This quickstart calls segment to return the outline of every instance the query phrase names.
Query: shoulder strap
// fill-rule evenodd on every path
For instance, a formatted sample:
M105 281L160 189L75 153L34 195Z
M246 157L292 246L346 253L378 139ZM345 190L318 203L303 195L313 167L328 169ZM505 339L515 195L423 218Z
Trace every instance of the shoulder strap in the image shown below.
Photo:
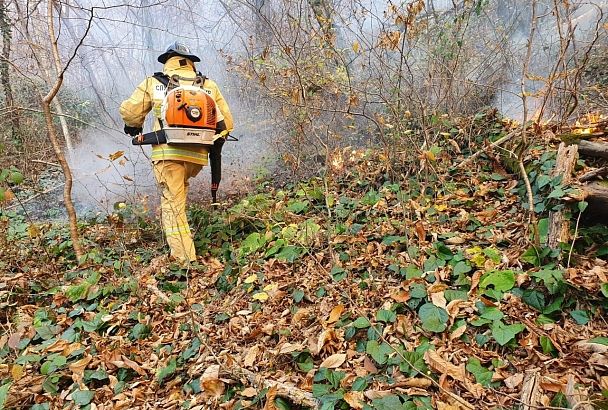
M204 85L207 79L208 78L204 75L199 71L198 73L197 71L197 76L195 82L199 87L204 88Z
M155 72L152 77L159 81L162 84L166 87L168 87L171 81L171 77L168 75L162 72ZM197 74L195 80L195 84L202 88L203 88L205 83L207 79L207 77L200 72L197 72ZM176 76L180 78L182 77Z
M152 77L159 81L162 84L166 87L168 84L170 79L168 75L162 72L155 72Z

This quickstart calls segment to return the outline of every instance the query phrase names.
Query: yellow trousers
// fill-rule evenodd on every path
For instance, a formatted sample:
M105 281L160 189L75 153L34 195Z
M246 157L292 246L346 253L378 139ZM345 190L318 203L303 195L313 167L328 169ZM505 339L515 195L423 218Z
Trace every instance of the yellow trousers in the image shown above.
M186 216L186 200L189 183L188 179L197 175L204 166L184 161L163 160L154 162L153 167L155 177L161 191L161 218L165 234L172 257L181 262L191 262L196 260L196 254L193 239Z

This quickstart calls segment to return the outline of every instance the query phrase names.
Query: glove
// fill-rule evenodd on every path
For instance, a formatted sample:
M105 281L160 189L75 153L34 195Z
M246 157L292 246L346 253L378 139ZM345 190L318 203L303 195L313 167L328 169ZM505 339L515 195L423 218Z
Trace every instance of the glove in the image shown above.
M226 140L226 135L224 135L220 133L221 137L216 139L213 144L210 151L212 155L216 155L216 153L220 155L221 155L221 151L224 144Z
M124 132L129 135L134 137L141 134L141 133L143 129L142 127L132 127L125 124L124 128Z

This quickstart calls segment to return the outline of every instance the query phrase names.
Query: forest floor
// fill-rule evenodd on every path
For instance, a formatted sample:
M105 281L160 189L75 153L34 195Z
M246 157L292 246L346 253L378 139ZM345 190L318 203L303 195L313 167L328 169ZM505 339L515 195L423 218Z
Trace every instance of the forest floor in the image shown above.
M61 409L366 409L608 409L608 232L597 217L588 217L586 201L566 201L575 190L553 175L560 130L548 126L535 131L534 142L525 159L538 220L540 246L536 246L521 175L505 165L508 152L488 145L513 130L514 124L489 111L470 118L438 118L435 132L446 138L415 159L390 152L346 148L334 151L319 176L280 186L262 181L253 192L233 197L220 207L191 206L189 216L200 259L185 270L169 262L159 223L141 204L120 204L111 215L80 220L80 228L88 254L77 265L65 222L33 222L14 209L0 213L0 408ZM601 120L604 128L587 131L605 135L608 89L605 57L595 56L581 94L580 110L595 115L581 118L580 126ZM545 246L549 211L566 210L575 240L553 250ZM601 160L581 158L576 168L576 177L604 164ZM51 188L61 182L55 172L39 179ZM466 166L459 166L470 154L482 150L486 153ZM400 168L406 161L415 167Z
M404 174L382 151L345 149L334 152L323 176L278 188L262 183L255 192L219 208L191 207L189 214L201 260L185 270L168 262L158 223L135 204L126 204L107 218L80 221L88 256L79 266L75 262L66 226L48 223L32 224L14 212L0 218L0 327L0 401L7 408L55 409L216 408L429 409L608 408L608 324L605 318L608 305L608 237L604 226L578 226L576 241L556 250L535 246L521 177L504 169L498 151L485 147L486 155L462 168L458 137L466 133L471 153L508 132L512 124L489 113L445 123L446 141L421 155L416 173ZM542 243L546 240L547 213L565 206L562 201L572 190L552 175L557 140L550 129L540 134L527 159ZM567 208L574 224L586 205L577 202ZM581 174L590 168L581 160L576 172Z

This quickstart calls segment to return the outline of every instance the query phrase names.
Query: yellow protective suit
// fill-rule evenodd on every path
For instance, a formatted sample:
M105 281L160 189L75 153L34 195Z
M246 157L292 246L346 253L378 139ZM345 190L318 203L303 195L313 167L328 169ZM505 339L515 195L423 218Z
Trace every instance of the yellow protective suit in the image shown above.
M189 178L194 177L199 173L203 166L208 164L208 148L204 146L183 144L176 145L160 144L152 146L152 159L155 177L161 189L161 217L165 234L170 248L172 257L182 262L195 261L196 255L191 232L186 216L186 201ZM120 113L125 124L132 127L142 127L147 114L152 110L156 118L153 130L161 129L160 116L160 109L165 93L165 86L155 78L149 77L140 83L131 96L120 105ZM177 56L168 59L162 71L169 76L176 74L183 78L196 78L195 64L183 57ZM207 79L202 87L215 101L229 131L233 129L233 119L228 106L217 85L214 81ZM180 85L192 85L192 81L180 81Z

